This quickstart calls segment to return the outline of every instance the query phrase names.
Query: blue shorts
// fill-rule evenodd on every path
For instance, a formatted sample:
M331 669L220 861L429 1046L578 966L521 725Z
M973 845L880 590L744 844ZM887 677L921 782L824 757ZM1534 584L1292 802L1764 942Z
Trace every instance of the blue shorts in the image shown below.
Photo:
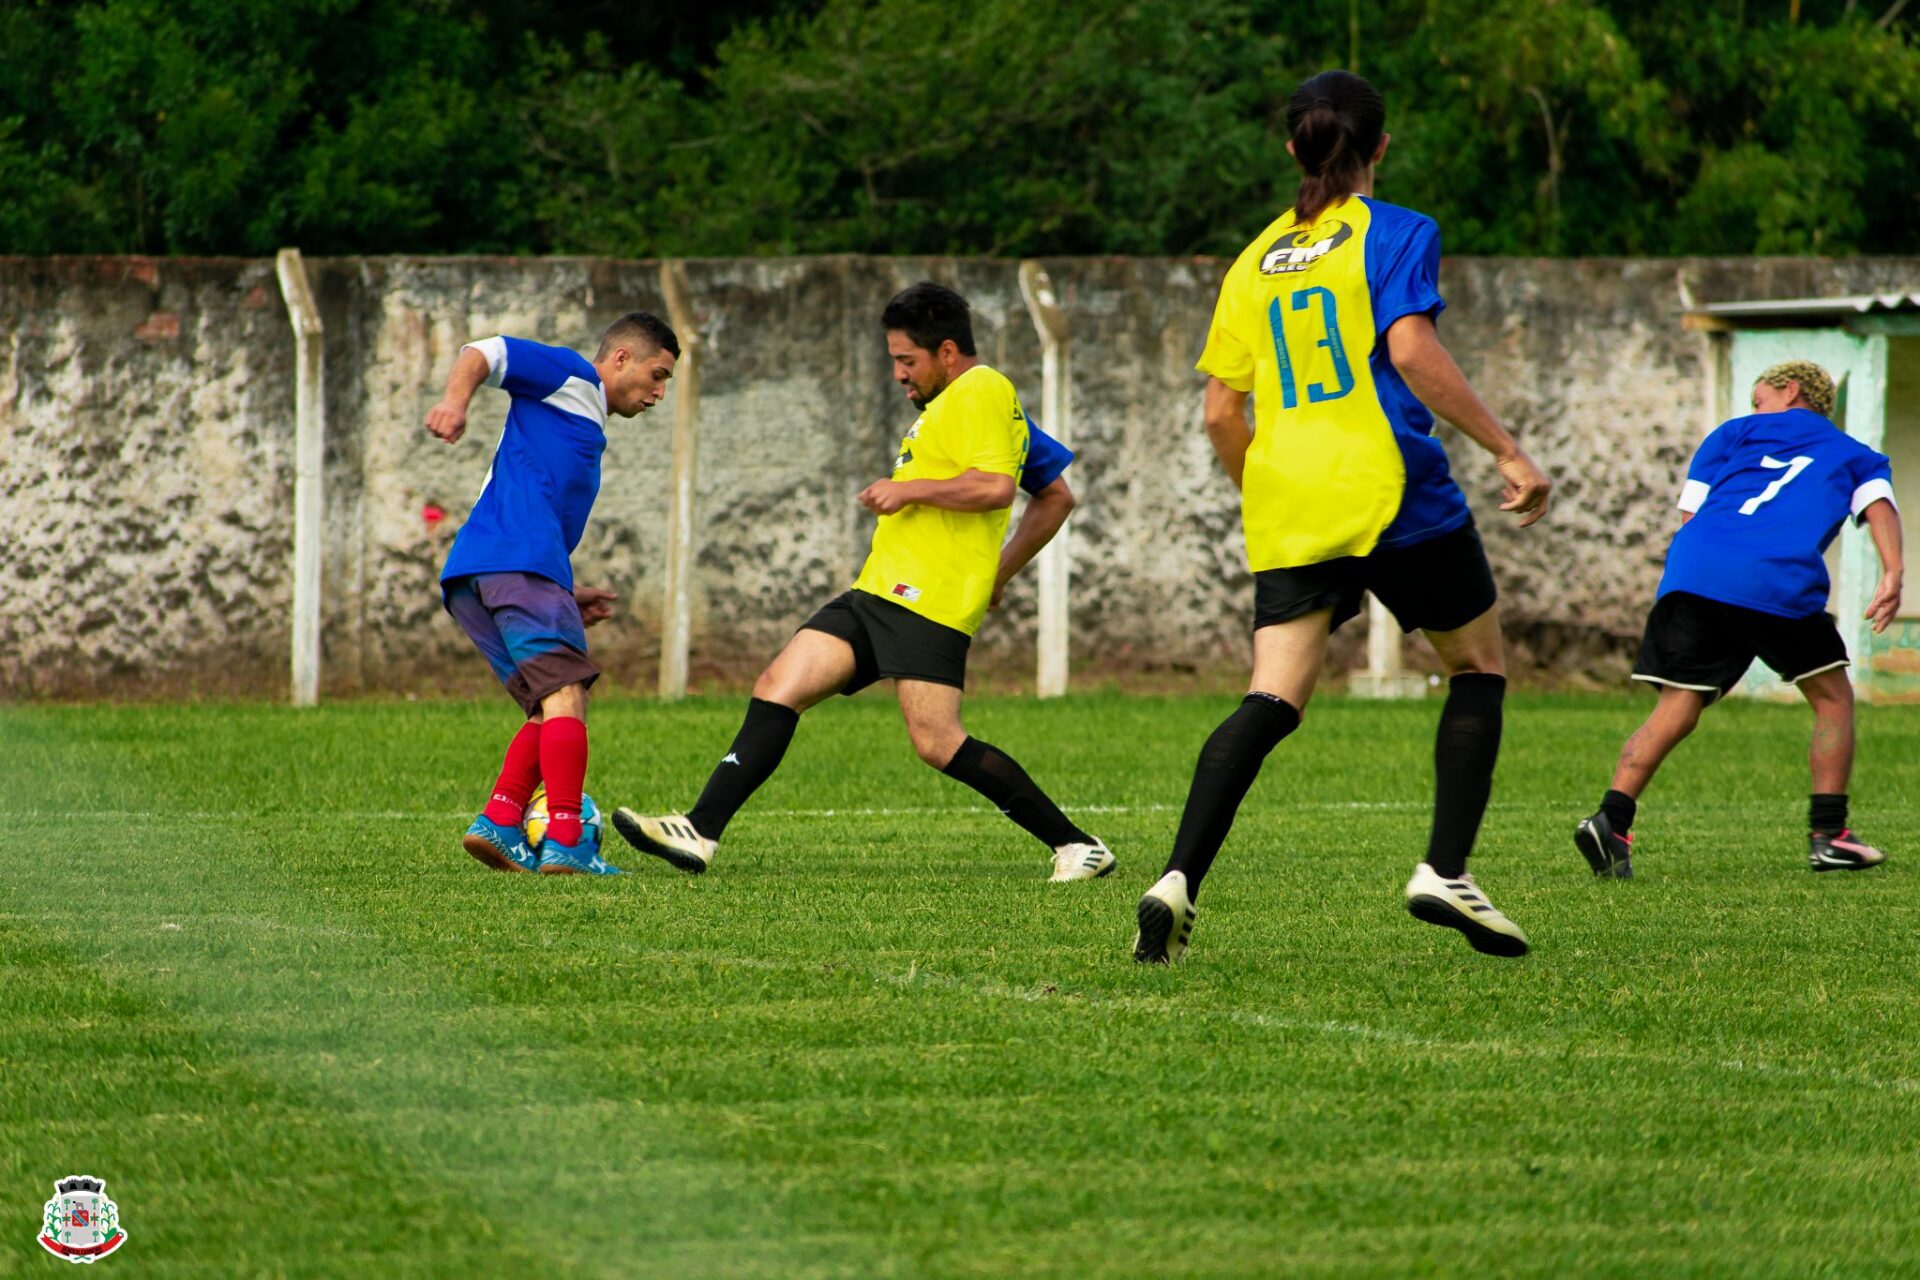
M588 657L584 623L572 593L548 577L524 572L498 572L459 577L443 583L445 607L485 657L497 678L529 717L538 713L544 698L569 685L592 686L600 671Z

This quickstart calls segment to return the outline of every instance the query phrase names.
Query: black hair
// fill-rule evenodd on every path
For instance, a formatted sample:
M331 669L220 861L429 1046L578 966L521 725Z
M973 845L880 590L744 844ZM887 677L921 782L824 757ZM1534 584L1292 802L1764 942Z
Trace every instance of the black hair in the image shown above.
M1384 131L1385 113L1382 96L1367 80L1346 70L1329 70L1307 79L1294 92L1287 105L1286 118L1295 158L1304 172L1294 204L1295 222L1309 224L1329 205L1353 193L1356 183L1371 162Z
M904 332L915 345L930 352L937 351L943 342L952 339L961 355L972 357L976 354L969 304L957 292L931 281L921 281L894 295L883 312L882 325L885 330Z
M595 360L604 359L615 347L624 343L648 345L657 350L663 350L678 358L682 352L676 335L668 324L651 313L636 311L625 314L610 325L603 333Z

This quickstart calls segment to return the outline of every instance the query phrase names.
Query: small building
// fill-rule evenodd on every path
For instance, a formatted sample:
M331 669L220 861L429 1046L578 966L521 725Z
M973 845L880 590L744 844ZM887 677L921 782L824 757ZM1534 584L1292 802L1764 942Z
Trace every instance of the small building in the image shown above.
M1708 346L1706 401L1708 428L1747 411L1747 393L1763 369L1789 359L1813 360L1829 370L1837 381L1836 421L1849 435L1890 456L1909 558L1920 548L1913 526L1920 523L1920 291L1894 294L1719 303L1692 308L1682 317L1685 328L1705 335ZM1909 582L1899 618L1879 636L1862 617L1881 572L1868 531L1848 521L1827 554L1834 586L1828 609L1836 616L1853 662L1852 673L1857 695L1871 701L1920 701L1920 580ZM1793 693L1757 662L1740 691L1761 696L1793 697Z

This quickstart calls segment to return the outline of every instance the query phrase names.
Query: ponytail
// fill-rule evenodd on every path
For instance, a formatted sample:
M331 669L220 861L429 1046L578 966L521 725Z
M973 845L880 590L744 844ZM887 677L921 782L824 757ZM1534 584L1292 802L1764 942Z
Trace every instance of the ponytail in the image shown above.
M1295 156L1304 173L1293 205L1296 224L1312 223L1327 207L1352 194L1378 148L1384 129L1384 104L1379 93L1368 81L1348 71L1326 71L1303 82L1289 99L1286 116Z

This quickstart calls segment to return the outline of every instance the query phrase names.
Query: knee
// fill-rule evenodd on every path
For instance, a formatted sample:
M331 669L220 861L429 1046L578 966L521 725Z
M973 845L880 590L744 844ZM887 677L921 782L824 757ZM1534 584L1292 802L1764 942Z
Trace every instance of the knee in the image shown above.
M750 693L753 698L786 706L792 706L793 702L785 683L776 673L776 666L769 666L758 678Z
M952 760L966 736L964 731L948 727L931 728L909 726L909 736L916 753L925 764L937 770L943 770Z

